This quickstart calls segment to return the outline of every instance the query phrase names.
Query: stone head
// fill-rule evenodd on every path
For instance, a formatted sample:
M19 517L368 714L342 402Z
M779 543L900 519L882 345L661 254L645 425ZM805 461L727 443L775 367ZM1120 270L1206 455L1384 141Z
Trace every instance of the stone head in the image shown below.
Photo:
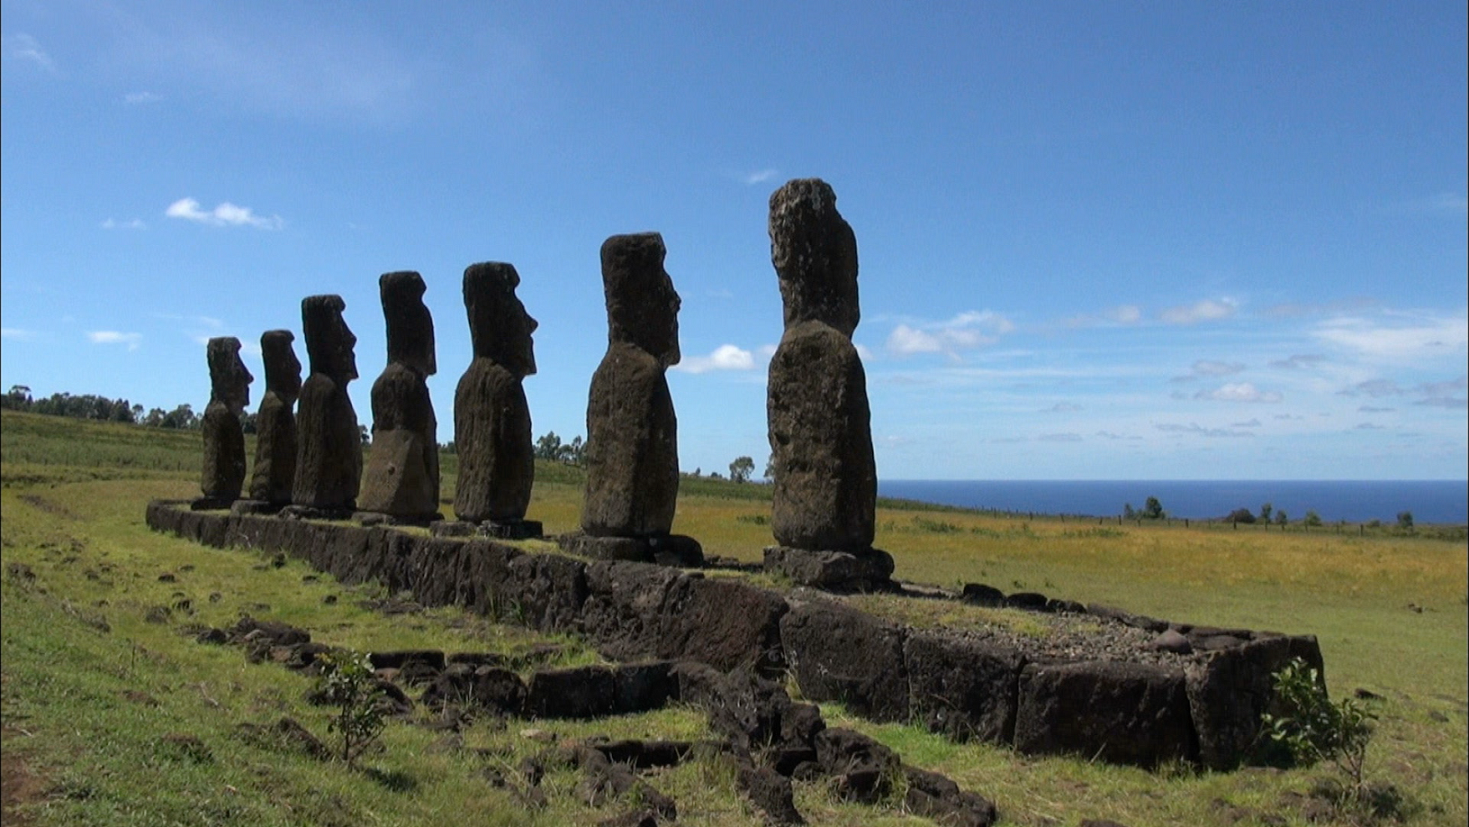
M346 304L338 294L307 296L302 303L303 329L312 374L320 373L344 384L358 377L354 350L357 339L347 325L342 315Z
M680 357L677 315L682 303L663 265L666 251L662 237L658 232L611 236L601 247L601 262L609 324L609 341L633 344L654 356L666 367L678 364Z
M463 292L470 328L474 356L491 359L517 377L523 378L536 372L532 335L538 327L538 322L526 312L523 304L514 292L521 279L512 264L498 262L484 262L470 265L464 272Z
M301 364L293 349L294 334L288 330L271 330L262 334L261 347L265 370L267 390L274 393L288 405L293 404L299 395L301 384Z
M384 273L380 278L380 294L386 322L388 361L402 364L424 375L433 375L437 371L432 316L422 300L427 287L419 273L410 271Z
M853 230L837 211L834 191L825 181L814 179L792 179L773 193L770 199L769 229L772 261L778 276L784 308L785 327L808 321L821 321L851 337L860 319L857 279L858 271L857 247Z
M207 356L211 379L211 402L221 402L238 417L249 403L249 384L254 380L238 355L242 345L236 337L214 337L207 342Z

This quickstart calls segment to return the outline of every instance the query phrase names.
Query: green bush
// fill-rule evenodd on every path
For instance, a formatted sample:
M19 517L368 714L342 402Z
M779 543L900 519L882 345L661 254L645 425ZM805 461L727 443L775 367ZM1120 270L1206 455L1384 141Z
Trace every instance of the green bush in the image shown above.
M359 754L380 735L385 725L383 713L378 704L379 691L373 667L367 655L349 651L324 653L318 657L323 670L318 680L318 689L327 704L338 707L337 717L329 724L329 730L338 734L341 740L341 758L351 766Z
M1359 802L1366 802L1369 791L1364 781L1364 764L1376 717L1350 697L1334 704L1329 698L1323 681L1318 670L1296 657L1273 675L1278 714L1267 713L1262 717L1263 731L1268 739L1286 750L1294 763L1304 766L1313 765L1323 760L1331 760L1348 779L1350 797Z

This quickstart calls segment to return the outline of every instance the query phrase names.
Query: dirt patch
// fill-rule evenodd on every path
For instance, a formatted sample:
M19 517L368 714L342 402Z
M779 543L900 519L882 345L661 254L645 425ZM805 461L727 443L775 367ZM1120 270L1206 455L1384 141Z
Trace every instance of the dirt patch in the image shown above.
M36 494L24 494L19 496L20 500L46 513L71 520L80 520L80 516L61 505Z
M35 823L30 816L17 810L19 806L44 800L47 784L32 772L29 767L16 753L14 745L17 740L25 737L24 733L7 725L0 729L0 817L4 824L19 827Z

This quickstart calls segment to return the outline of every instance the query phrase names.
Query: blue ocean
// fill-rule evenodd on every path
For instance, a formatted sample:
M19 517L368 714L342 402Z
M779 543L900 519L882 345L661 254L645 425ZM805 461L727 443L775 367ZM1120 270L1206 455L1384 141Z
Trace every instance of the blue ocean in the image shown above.
M1463 481L1020 481L951 481L879 480L879 495L964 507L1026 513L1107 516L1122 514L1125 503L1141 511L1148 497L1157 497L1169 517L1200 519L1221 517L1238 508L1246 508L1257 514L1264 502L1286 512L1294 522L1312 509L1325 521L1367 522L1375 518L1391 525L1401 511L1410 511L1418 524L1464 524L1469 521L1469 482Z

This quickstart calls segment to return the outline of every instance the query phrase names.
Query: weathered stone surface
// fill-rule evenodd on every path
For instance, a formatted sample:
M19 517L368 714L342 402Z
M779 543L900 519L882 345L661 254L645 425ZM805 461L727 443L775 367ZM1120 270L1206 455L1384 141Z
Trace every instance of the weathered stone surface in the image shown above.
M785 666L780 635L780 620L788 609L785 600L775 593L733 580L686 576L671 587L662 608L656 645L658 657L701 660L723 671L744 666L763 676L772 677L781 673Z
M1238 646L1218 649L1202 660L1191 663L1185 668L1188 702L1197 734L1200 761L1207 769L1230 770L1246 758L1267 756L1252 756L1252 750L1257 746L1261 715L1268 711L1281 712L1272 708L1275 692L1272 675L1297 656L1324 675L1321 652L1315 636L1265 636Z
M757 807L766 814L767 823L775 825L801 825L807 823L794 804L792 783L789 778L768 767L741 766L737 776L737 784Z
M815 738L818 762L825 773L836 777L836 792L840 797L868 804L874 804L887 794L901 773L901 761L892 750L867 736L852 730L843 728L830 728L822 731Z
M1001 590L985 584L975 583L966 583L963 587L961 598L963 602L973 605L992 607L1004 606L1005 596Z
M202 418L202 429L204 448L201 488L204 498L225 508L240 496L246 472L246 455L240 417L249 401L249 385L253 378L239 358L240 341L233 337L214 337L207 343L207 355L211 379L211 398Z
M902 769L908 783L903 803L908 811L949 827L989 827L999 819L995 804L979 795L963 791L951 780L944 776L905 765Z
M1010 743L1014 732L1019 674L1024 664L1023 656L1013 650L973 640L952 638L938 633L914 631L908 635L903 646L913 713L931 729L960 740L974 739L997 743Z
M486 261L469 266L464 272L463 291L475 357L455 390L455 439L459 463L454 505L457 517L473 522L513 522L525 517L535 476L530 413L521 381L536 372L532 336L538 325L514 293L520 279L513 265Z
M648 537L668 534L672 526L678 488L677 423L665 376L666 369L679 361L676 317L681 302L663 265L665 250L661 236L655 233L609 237L602 247L602 266L609 325L609 347L591 382L587 417L587 484L581 522L584 533L594 536Z
M319 295L305 298L302 303L303 325L311 373L302 387L297 417L298 450L292 500L294 505L334 512L350 512L355 508L362 470L362 444L357 418L347 391L347 384L358 376L353 349L357 340L341 317L346 303L337 295Z
M582 632L592 639L601 653L609 658L625 660L658 656L663 629L664 605L671 587L686 576L676 569L635 562L605 560L592 563L586 567L587 598L581 612L580 625Z
M548 554L525 554L510 560L506 567L506 579L502 587L501 598L505 605L518 614L524 624L544 632L571 631L577 628L578 620L587 597L586 564L560 555Z
M301 389L301 366L292 346L295 337L289 330L270 330L261 335L261 346L265 369L266 389L256 416L256 452L249 490L252 499L278 507L291 502L297 455L297 430L294 406Z
M786 656L805 698L817 701L840 700L857 714L881 721L906 721L909 712L908 677L904 661L902 627L857 610L827 600L790 601L790 610L780 619L781 639Z
M383 274L379 281L381 299L387 326L388 364L372 387L373 443L358 503L359 509L426 523L438 518L439 478L436 420L425 378L436 373L432 318L422 299L426 288L420 275L410 270Z
M850 340L834 329L818 322L807 322L787 329L770 364L767 406L769 440L775 465L771 526L778 544L812 550L858 551L871 547L875 525L876 471L870 433L870 415L861 360Z
M558 545L563 551L595 560L613 560L635 562L650 562L665 566L688 567L700 567L704 561L702 547L695 538L671 534L647 537L595 536L577 532L560 535L557 539Z
M613 670L603 666L588 666L565 669L541 669L534 672L529 683L526 707L527 714L542 718L592 718L612 714L616 706L615 676Z
M860 319L858 291L858 261L855 234L837 210L835 193L827 183L819 179L796 179L788 182L772 194L769 203L769 231L772 263L779 278L786 329L806 321L820 321L850 338Z
M771 527L780 546L823 551L860 551L870 548L874 535L876 472L870 432L870 412L862 363L850 338L859 320L855 234L836 209L836 196L828 184L816 178L789 181L771 196L769 222L772 262L778 275L784 310L784 334L769 367L767 414L774 473Z
M775 546L764 549L764 571L786 577L796 584L836 592L864 592L885 590L891 586L890 577L894 569L894 561L886 551L871 548L854 552L840 551L821 551Z
M422 697L422 703L429 706L459 705L483 709L497 714L520 715L525 708L527 689L517 674L504 668L492 666L475 666L468 664L452 664L436 677Z
M1182 670L1137 663L1095 661L1091 662L1027 665L1021 672L1014 742L1017 751L1035 754L1073 753L1110 762L1152 766L1167 760L1194 760L1198 752Z

